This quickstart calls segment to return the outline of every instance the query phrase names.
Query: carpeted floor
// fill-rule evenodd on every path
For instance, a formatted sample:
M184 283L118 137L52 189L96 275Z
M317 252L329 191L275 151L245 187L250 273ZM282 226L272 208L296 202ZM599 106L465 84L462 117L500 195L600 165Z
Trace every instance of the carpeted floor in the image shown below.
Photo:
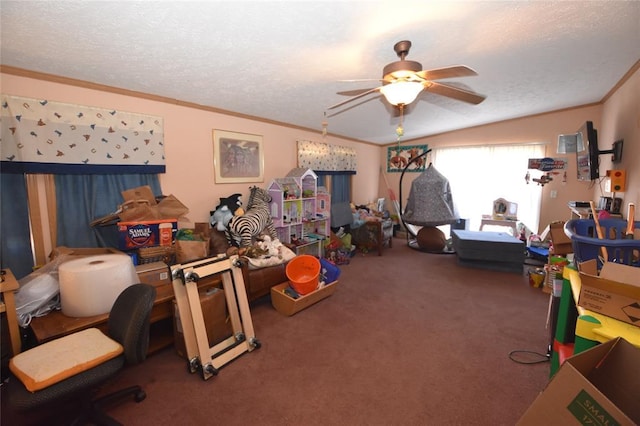
M149 397L141 403L126 402L110 409L109 413L127 425L340 425L513 425L548 382L549 363L523 364L510 359L511 351L533 351L543 356L516 354L521 361L545 359L550 332L545 328L549 296L529 286L527 275L458 267L455 255L428 254L408 248L405 240L395 239L392 249L386 249L381 257L374 253L356 255L349 265L341 266L342 274L334 295L291 317L282 316L272 308L269 296L252 305L252 319L261 348L245 354L221 369L218 375L206 381L198 374L188 374L186 361L178 357L172 347L154 354L145 363L122 372L104 391L137 383L143 385ZM2 424L39 424L28 417L14 417L3 407ZM59 410L54 418L65 418Z

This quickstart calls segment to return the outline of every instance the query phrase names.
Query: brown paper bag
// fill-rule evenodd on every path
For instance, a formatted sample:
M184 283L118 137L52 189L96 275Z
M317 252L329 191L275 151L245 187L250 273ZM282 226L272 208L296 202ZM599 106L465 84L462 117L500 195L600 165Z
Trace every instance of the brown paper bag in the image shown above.
M135 188L126 190L121 192L122 198L126 201L140 200L144 200L148 201L149 205L156 205L156 200L151 188L147 185Z
M168 195L160 200L156 207L158 211L161 218L172 219L178 219L185 215L189 212L189 209L173 195Z
M183 263L208 257L209 255L209 238L203 236L202 240L175 240L176 252L176 261L179 263Z
M161 218L156 207L149 204L148 200L131 200L121 204L118 215L121 221L125 222L146 221L162 219Z

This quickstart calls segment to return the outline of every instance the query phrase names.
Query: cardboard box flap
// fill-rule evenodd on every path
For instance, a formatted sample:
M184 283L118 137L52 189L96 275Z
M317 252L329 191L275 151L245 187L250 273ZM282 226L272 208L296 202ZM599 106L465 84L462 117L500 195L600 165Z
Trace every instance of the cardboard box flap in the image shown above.
M566 363L570 364L579 372L587 378L591 373L606 356L611 350L615 343L615 339L596 346L588 350L567 358Z
M640 425L640 404L637 403L640 392L640 379L637 373L637 367L640 362L640 350L621 338L616 338L573 356L565 362L517 423L518 425L581 424L602 425Z
M580 276L583 288L585 286L607 291L633 299L640 300L640 268L611 262L605 262L600 272L599 276L585 272L585 269L593 273L593 265L583 261Z
M640 422L640 397L638 393L640 389L640 379L638 351L631 343L623 339L610 341L614 343L608 346L608 351L603 355L602 360L595 365L587 375L588 380L594 384L605 397L612 401L627 415L636 422Z
M640 268L613 262L605 262L602 267L599 274L597 267L598 264L596 259L590 259L579 264L578 267L579 272L587 275L596 276L610 280L632 285L640 286Z
M636 286L640 286L640 269L636 267L612 262L605 262L600 272L600 277L603 278L619 282Z
M640 286L631 285L587 274L581 273L580 276L583 289L587 287L594 289L602 290L613 293L617 295L626 297L630 299L640 300Z
M541 234L540 237L542 241L551 241L553 245L555 255L565 255L573 252L572 240L564 233L564 226L565 222L557 221L549 224Z
M579 272L581 272L592 275L597 275L598 273L598 263L597 259L591 259L586 261L585 261L578 264L578 268Z

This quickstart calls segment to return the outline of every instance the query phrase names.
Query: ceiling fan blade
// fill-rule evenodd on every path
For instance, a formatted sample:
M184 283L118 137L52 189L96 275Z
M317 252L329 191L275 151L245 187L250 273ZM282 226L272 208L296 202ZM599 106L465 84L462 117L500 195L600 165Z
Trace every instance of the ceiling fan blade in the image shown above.
M376 87L378 88L374 88L366 90L366 91L361 93L346 100L338 103L327 108L329 110L334 109L345 104L360 98L376 91L379 91L380 87Z
M477 93L456 87L446 84L430 81L425 83L425 90L437 94L473 104L478 104L485 100L486 97Z
M379 79L352 79L342 80L338 80L338 82L368 82L375 81L380 82L384 80L377 78Z
M372 90L372 88L368 88L364 89L358 89L346 91L337 92L337 94L347 96L356 96L368 91Z
M477 74L474 70L466 66L462 65L455 65L457 66L452 66L436 69L420 71L415 74L426 80L435 80L448 78L452 78L472 76L476 76Z

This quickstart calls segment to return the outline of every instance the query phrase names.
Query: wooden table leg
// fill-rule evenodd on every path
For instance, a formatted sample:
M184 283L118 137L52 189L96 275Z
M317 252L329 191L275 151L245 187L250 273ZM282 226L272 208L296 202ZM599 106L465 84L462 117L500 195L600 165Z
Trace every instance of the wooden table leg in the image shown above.
M0 285L0 290L2 294L3 303L2 304L3 309L6 313L9 332L12 350L12 355L15 356L21 352L21 335L17 317L14 293L19 289L19 285L13 274L9 269L5 269L2 282Z

